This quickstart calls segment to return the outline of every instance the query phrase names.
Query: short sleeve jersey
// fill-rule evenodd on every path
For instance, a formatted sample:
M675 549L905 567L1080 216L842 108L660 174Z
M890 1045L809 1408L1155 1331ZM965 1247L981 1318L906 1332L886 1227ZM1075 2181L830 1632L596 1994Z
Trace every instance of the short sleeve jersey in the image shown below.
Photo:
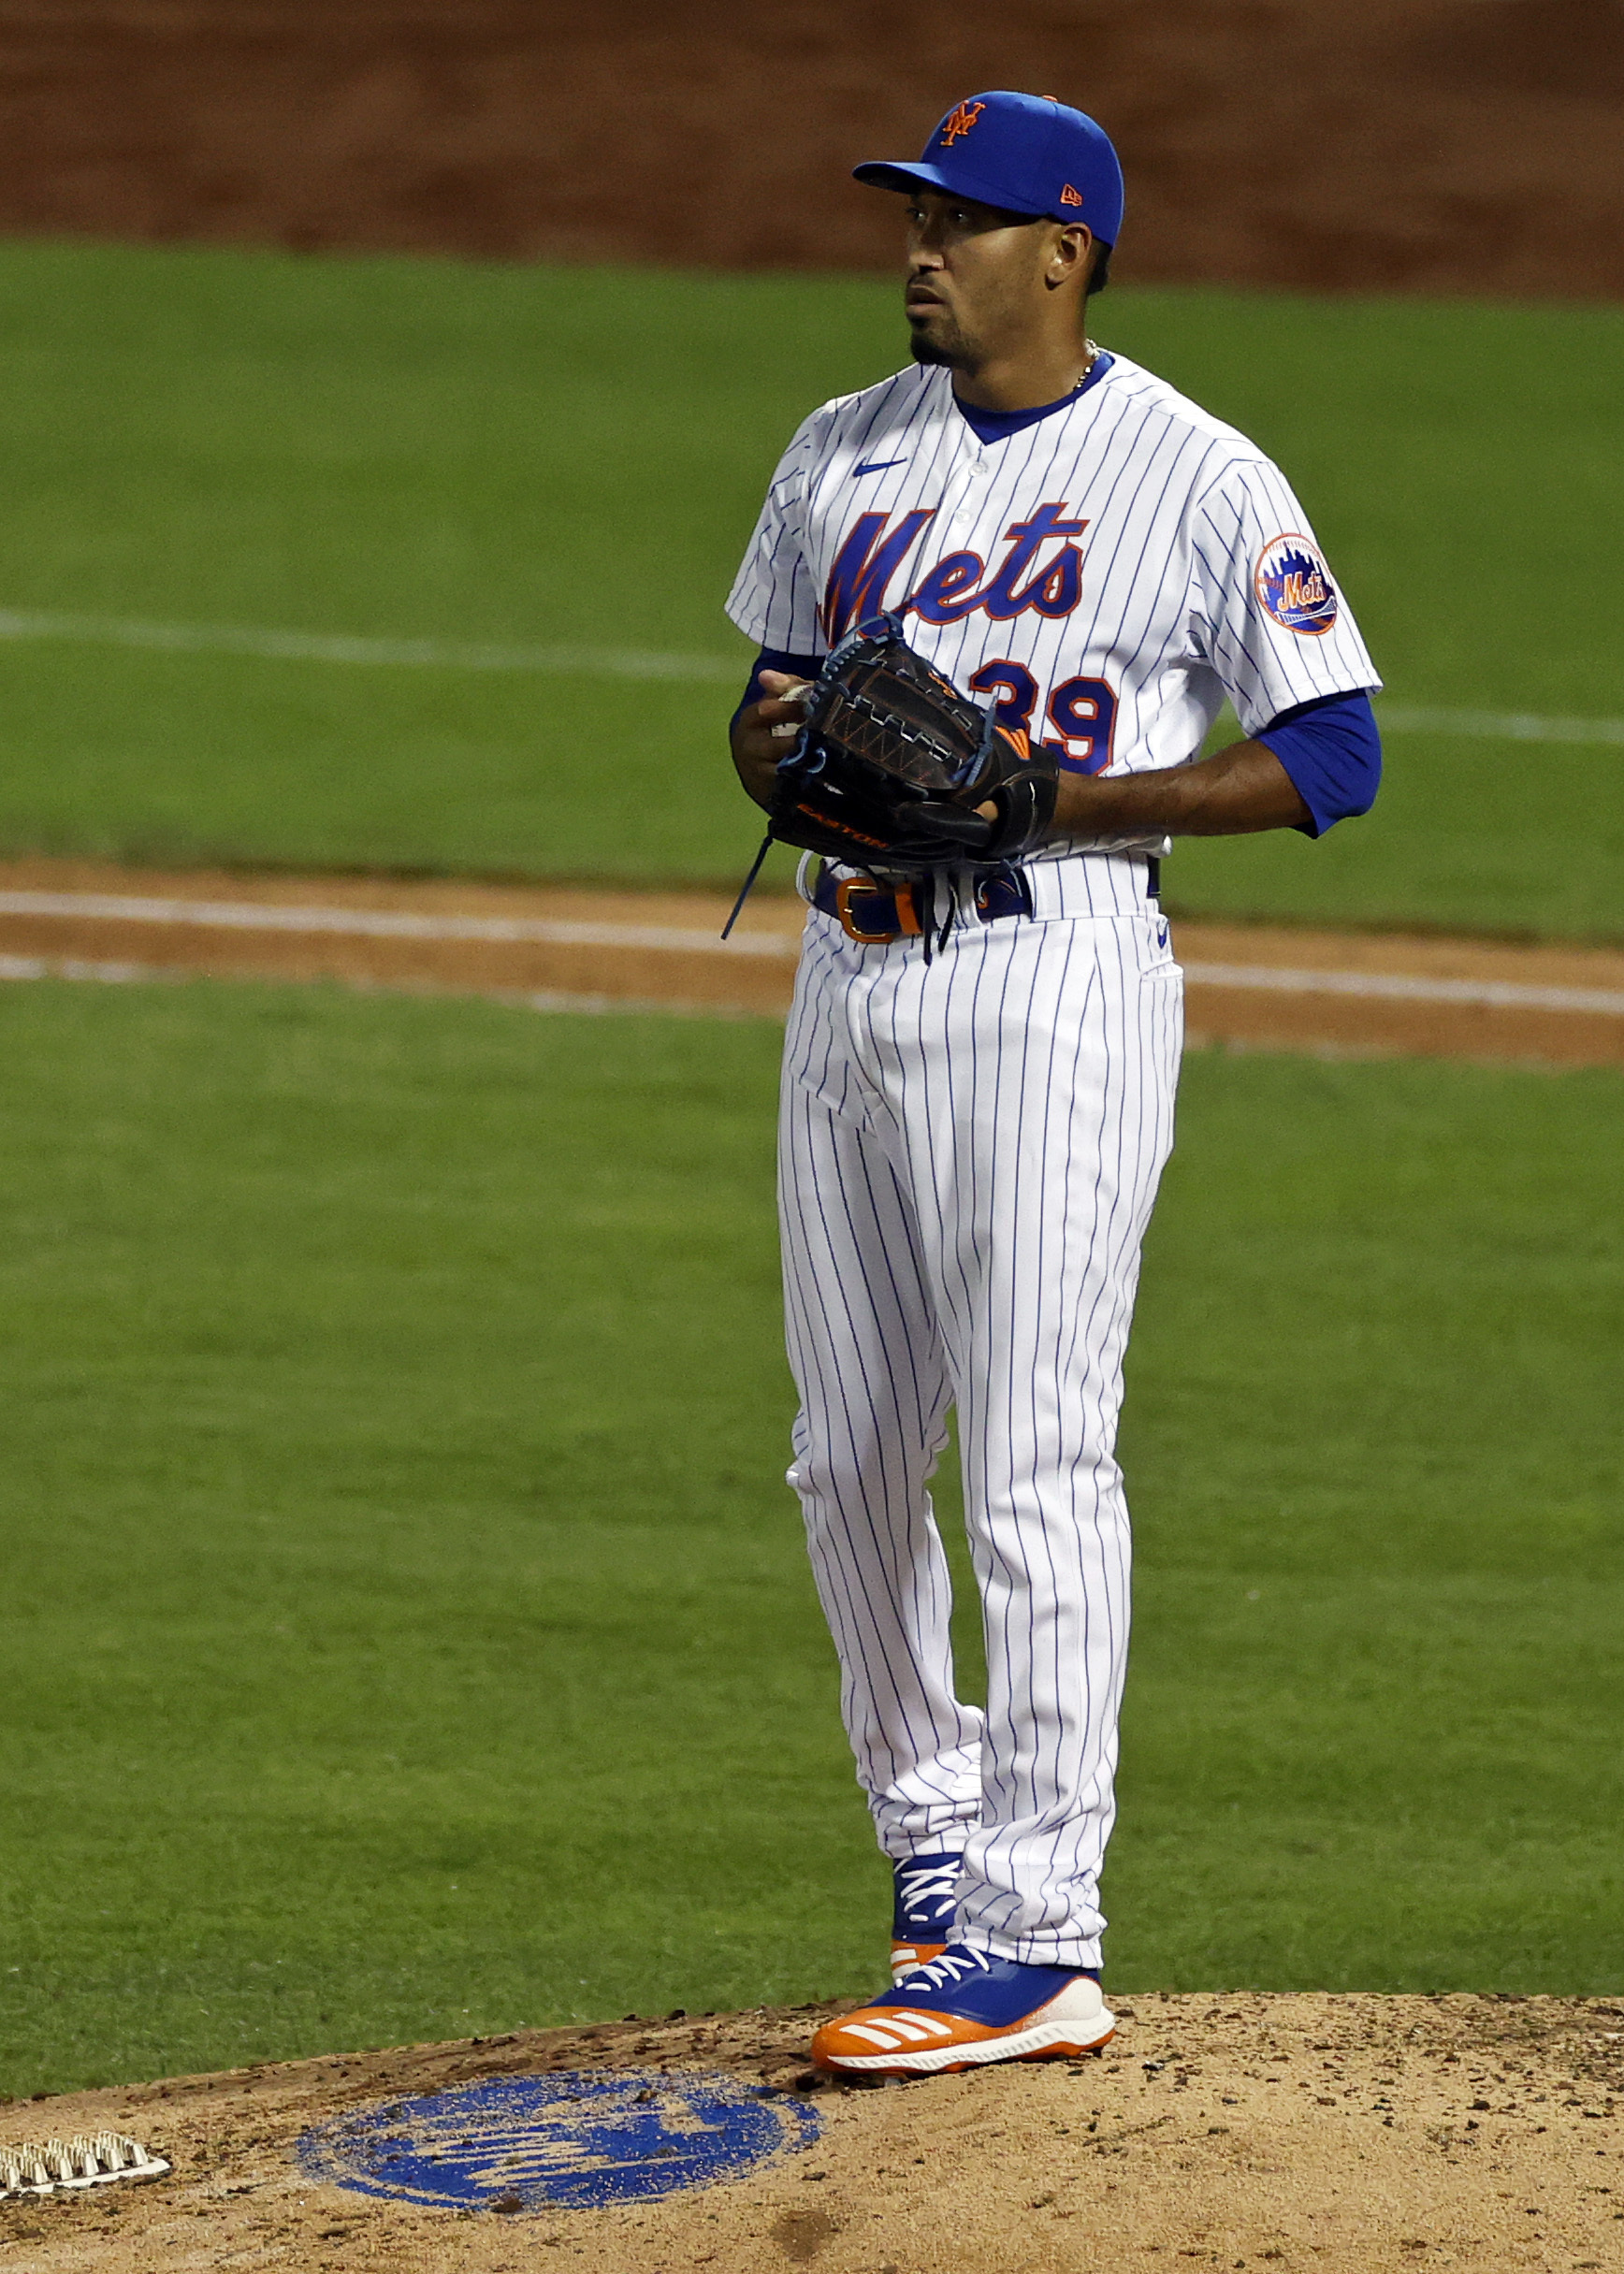
M1301 703L1381 685L1360 635L1298 502L1279 470L1247 439L1128 359L1114 355L1108 369L1061 408L1001 440L983 443L957 407L946 369L915 367L864 391L823 405L803 423L780 462L726 607L732 621L761 647L820 656L856 624L890 608L901 614L909 641L964 691L996 702L1001 718L1058 747L1065 767L1125 774L1194 760L1227 694L1248 735Z

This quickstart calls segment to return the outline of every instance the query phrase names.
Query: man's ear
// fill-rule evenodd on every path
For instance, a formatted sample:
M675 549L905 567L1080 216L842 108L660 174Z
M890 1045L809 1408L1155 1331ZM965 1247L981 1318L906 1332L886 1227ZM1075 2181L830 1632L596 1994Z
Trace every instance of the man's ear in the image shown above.
M1046 268L1046 281L1051 289L1061 288L1080 275L1085 284L1091 270L1091 258L1095 242L1091 230L1081 223L1051 224L1052 233Z

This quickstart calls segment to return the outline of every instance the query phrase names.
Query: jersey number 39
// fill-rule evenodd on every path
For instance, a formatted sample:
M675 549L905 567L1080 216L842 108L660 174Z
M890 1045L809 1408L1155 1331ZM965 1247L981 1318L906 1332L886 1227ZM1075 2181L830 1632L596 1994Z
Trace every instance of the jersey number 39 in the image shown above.
M1107 682L1099 678L1075 677L1057 685L1049 695L1044 713L1045 723L1053 730L1060 765L1065 770L1095 775L1110 765L1117 696ZM1036 740L1050 739L1032 728L1039 692L1034 674L1022 664L1010 659L987 662L969 676L968 687L979 693L998 695L994 710L998 722L1010 730L1025 730Z

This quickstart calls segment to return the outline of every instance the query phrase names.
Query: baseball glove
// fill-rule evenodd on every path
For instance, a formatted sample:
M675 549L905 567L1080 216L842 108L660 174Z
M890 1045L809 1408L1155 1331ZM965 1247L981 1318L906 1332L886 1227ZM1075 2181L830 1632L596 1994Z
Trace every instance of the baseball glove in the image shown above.
M908 871L1015 860L1039 843L1054 812L1057 780L1054 756L971 701L906 644L899 616L886 613L860 626L828 655L819 677L804 691L805 724L792 748L779 763L770 812L771 835L848 865ZM992 818L976 810L988 803L996 809Z

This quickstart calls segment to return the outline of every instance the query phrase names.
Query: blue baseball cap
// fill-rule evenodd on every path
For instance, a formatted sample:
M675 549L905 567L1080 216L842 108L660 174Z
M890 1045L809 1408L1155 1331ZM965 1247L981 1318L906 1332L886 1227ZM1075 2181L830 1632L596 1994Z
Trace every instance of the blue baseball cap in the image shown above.
M1008 91L990 91L959 102L938 123L918 163L869 161L852 169L859 181L901 192L921 186L1028 216L1084 223L1099 241L1113 246L1121 227L1124 195L1121 165L1108 135L1091 117L1052 98Z

